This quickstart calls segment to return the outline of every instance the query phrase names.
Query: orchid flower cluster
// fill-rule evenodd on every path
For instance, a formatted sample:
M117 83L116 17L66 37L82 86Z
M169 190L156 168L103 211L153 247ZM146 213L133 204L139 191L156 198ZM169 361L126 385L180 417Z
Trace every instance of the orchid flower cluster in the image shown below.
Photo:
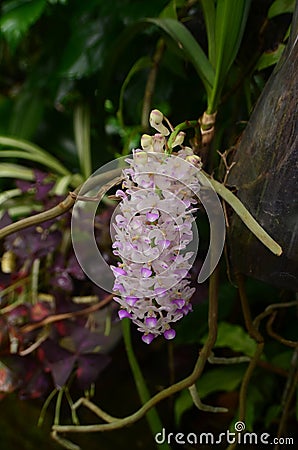
M143 135L141 139L141 149L134 149L132 159L126 160L130 167L123 170L124 181L121 190L116 191L116 195L121 201L115 211L112 222L113 253L121 259L117 266L110 266L115 276L114 291L115 295L114 300L120 304L119 319L130 318L137 326L139 331L143 333L142 340L149 345L157 336L162 335L167 339L173 339L176 333L171 325L190 312L192 308L190 301L195 289L190 287L188 276L195 254L187 248L193 239L193 227L195 207L200 186L199 179L201 164L200 158L194 154L192 149L183 145L185 133L181 131L177 135L171 147L180 147L177 152L170 154L167 137L171 131L162 123L166 120L160 111L154 109L150 115L150 125L159 132L153 136Z

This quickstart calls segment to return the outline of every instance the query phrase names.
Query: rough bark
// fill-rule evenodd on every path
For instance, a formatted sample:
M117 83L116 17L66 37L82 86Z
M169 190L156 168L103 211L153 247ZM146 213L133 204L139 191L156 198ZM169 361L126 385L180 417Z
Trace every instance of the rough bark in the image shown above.
M265 229L283 247L283 255L279 257L273 255L257 241L243 225L237 217L233 217L230 237L232 262L234 269L275 285L291 289L298 289L298 226L297 171L297 90L298 56L297 34L298 28L298 8L297 3L293 19L291 35L288 44L280 61L267 83L248 123L234 157L236 164L232 170L228 179L228 184L236 186L238 190L237 195Z

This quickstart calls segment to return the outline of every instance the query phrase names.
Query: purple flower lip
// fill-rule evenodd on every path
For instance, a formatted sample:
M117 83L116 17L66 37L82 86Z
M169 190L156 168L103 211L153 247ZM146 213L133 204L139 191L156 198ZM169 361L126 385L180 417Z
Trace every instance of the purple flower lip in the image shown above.
M178 298L173 300L172 299L172 303L176 304L179 309L183 308L185 304L185 303L184 299Z
M158 295L162 295L166 293L167 291L167 289L163 288L156 288L154 291L155 294Z
M135 304L139 299L139 298L132 296L128 296L126 297L125 298L125 299L129 306L133 307Z
M121 320L125 318L132 318L131 314L127 311L123 309L122 309L118 311L118 315L120 319Z
M164 239L157 241L157 243L160 247L165 248L165 249L169 247L171 243L171 241L167 239Z
M123 198L123 199L127 197L127 195L123 191L119 189L120 190L117 190L115 194L118 198L119 197Z
M175 330L171 329L169 329L165 331L164 334L165 339L170 340L175 338L176 334Z
M149 213L146 213L146 219L150 222L155 222L157 219L158 221L159 215L158 213L147 212Z
M117 225L125 225L127 221L127 219L126 219L122 216L121 215L117 215L115 218Z
M114 292L115 291L118 291L123 293L125 290L122 284L118 283L115 283L113 287Z
M151 270L146 268L142 268L141 270L141 274L143 278L148 278L152 275L152 271Z
M150 344L153 340L155 337L155 335L151 333L147 333L149 334L144 334L142 337L143 342L147 344Z
M123 269L119 267L110 266L112 267L111 268L113 271L115 275L115 276L120 275L127 275L127 272Z
M148 327L149 328L154 328L157 324L157 319L154 317L148 317L145 319L145 323Z

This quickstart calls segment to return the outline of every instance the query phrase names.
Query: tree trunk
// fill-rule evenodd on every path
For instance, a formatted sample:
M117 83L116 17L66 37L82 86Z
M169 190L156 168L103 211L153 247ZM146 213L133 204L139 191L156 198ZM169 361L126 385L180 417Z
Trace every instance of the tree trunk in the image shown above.
M298 289L298 238L297 161L297 88L298 58L297 40L298 22L298 6L296 2L296 8L293 19L290 39L282 57L266 85L244 132L234 157L235 164L228 178L228 185L236 185L238 196L252 214L264 228L283 248L283 253L280 257L272 255L246 228L235 215L232 219L230 238L231 258L234 269L277 286L293 289Z

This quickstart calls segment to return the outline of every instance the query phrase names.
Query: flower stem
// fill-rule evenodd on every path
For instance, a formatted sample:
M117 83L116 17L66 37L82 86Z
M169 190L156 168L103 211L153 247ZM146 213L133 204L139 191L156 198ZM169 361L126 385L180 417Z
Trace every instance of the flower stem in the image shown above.
M130 329L131 321L128 319L122 319L122 326L125 346L129 362L133 375L139 396L143 405L150 399L150 394L145 381L137 360L133 350L131 339ZM153 436L162 430L162 424L159 416L156 409L152 408L146 413L146 417ZM170 450L169 446L166 442L158 446L161 449L166 450Z
M180 131L182 131L186 129L198 127L200 126L197 120L190 120L192 121L186 120L175 127L173 131L169 137L168 142L168 153L171 153L172 151L172 146L176 138Z
M220 195L234 210L244 223L255 236L273 253L279 257L282 253L282 249L280 245L266 232L248 211L240 200L228 189L221 183L212 178L208 174L204 173L204 174L209 180L216 193Z

